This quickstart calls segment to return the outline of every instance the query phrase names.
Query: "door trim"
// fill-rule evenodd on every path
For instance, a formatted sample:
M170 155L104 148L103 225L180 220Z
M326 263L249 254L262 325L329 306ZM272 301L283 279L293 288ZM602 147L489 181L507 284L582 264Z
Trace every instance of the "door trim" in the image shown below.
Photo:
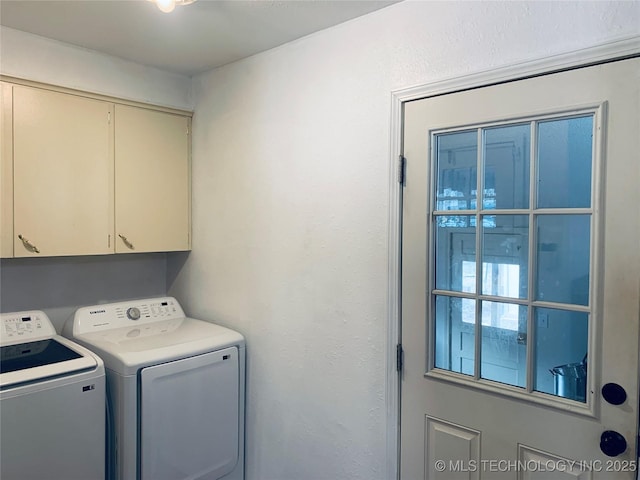
M401 340L401 301L402 190L398 178L398 160L403 152L402 140L404 102L507 82L627 58L640 56L640 35L615 39L605 43L544 58L539 58L508 66L396 90L391 92L391 113L389 179L388 294L388 314L386 360L386 438L387 458L386 478L390 480L399 478L400 431L399 425L400 415L400 377L396 369L396 346Z

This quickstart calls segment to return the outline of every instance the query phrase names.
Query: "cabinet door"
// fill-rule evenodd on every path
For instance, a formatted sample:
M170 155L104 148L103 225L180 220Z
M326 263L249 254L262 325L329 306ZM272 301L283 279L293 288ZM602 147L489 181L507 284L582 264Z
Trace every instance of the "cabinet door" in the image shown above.
M12 85L0 81L0 258L7 258L13 256L13 150L12 127Z
M123 105L115 105L115 193L116 253L189 250L190 246L190 178L188 117Z
M13 86L14 168L14 244L16 257L35 256L78 255L104 254L113 252L113 185L112 134L109 120L112 104L73 95L20 86Z

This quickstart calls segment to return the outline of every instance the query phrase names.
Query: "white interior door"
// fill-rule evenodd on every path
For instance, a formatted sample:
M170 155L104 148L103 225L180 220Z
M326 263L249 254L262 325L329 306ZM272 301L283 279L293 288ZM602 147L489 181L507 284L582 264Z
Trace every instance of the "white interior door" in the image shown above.
M402 338L404 362L401 385L401 478L406 479L635 479L638 414L638 355L640 288L640 59L635 58L409 102L404 107L404 154L408 161L403 201L402 288Z

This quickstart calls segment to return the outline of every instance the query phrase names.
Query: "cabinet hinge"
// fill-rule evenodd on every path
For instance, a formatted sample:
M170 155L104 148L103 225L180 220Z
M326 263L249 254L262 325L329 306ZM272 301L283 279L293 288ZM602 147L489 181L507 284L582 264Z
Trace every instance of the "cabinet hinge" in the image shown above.
M402 372L403 366L403 358L404 354L403 349L401 344L397 344L396 349L396 368L397 372Z
M398 181L401 185L405 185L406 165L406 158L400 154L398 164Z

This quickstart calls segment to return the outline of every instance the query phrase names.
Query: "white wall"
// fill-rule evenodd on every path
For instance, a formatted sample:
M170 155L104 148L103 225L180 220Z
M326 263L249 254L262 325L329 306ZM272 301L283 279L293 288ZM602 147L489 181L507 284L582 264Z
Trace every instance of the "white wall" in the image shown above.
M461 75L594 45L622 36L640 33L639 2L405 2L194 78L195 112L193 146L193 251L188 258L170 259L170 293L176 294L190 314L234 327L247 336L248 354L247 478L281 480L378 479L386 477L385 424L385 341L387 318L387 289L390 92L395 89Z
M10 312L36 309L45 311L57 330L61 332L65 321L70 318L78 307L137 298L163 296L166 292L166 254L155 254L94 256L80 257L64 257L13 259L3 259L0 263L0 312Z
M0 27L0 73L10 76L132 100L176 108L192 109L191 82L189 77L137 64L132 62L6 27Z
M102 302L161 295L166 294L166 254L144 254L89 257L64 257L36 259L5 259L0 262L0 311L5 312L30 309L42 309L48 314L58 331L77 307ZM0 74L139 101L186 109L192 109L190 78L166 72L8 28L0 26Z

